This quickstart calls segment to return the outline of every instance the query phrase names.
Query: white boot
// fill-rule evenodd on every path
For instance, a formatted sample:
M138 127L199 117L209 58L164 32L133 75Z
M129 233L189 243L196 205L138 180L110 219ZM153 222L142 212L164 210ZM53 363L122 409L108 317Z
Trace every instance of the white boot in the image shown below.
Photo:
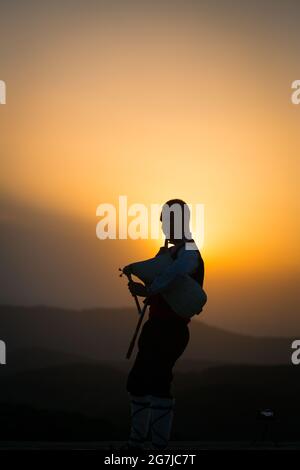
M175 400L172 398L163 398L159 397L151 396L151 430L152 444L155 449L165 449L168 445L169 440L172 426L174 410Z
M135 396L130 394L131 416L131 430L129 439L128 444L131 447L139 447L143 448L144 443L146 440L148 435L150 420L150 401L149 396Z

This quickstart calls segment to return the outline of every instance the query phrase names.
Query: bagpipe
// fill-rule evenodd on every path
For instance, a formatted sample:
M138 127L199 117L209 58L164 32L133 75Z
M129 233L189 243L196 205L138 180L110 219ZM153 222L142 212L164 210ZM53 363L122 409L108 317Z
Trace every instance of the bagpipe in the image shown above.
M207 295L200 283L188 274L178 275L172 283L165 290L160 293L164 299L175 313L184 318L190 318L201 312L207 301ZM161 248L158 254L153 258L146 260L135 262L123 267L121 277L124 273L130 281L134 275L143 282L146 286L151 284L154 279L165 271L174 261L166 242L164 247ZM137 296L134 296L137 307L140 314L140 317L134 337L126 357L129 358L131 353L148 304L148 298L145 299L143 308L141 309Z

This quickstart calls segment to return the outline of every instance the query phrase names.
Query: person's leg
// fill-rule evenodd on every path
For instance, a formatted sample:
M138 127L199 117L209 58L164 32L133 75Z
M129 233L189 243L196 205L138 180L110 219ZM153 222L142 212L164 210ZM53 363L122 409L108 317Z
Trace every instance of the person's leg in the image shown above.
M151 407L151 420L150 424L152 444L155 449L161 450L167 447L170 437L174 413L175 400L171 393L171 385L173 377L173 369L174 365L185 349L189 340L189 331L187 325L175 323L170 323L166 324L162 324L156 343L158 352L157 362L152 372L151 395L150 393Z
M131 422L130 436L128 442L129 447L143 448L145 442L148 436L150 421L150 399L148 394L149 386L149 363L151 363L151 351L153 342L151 339L151 331L149 334L148 322L146 322L142 330L138 343L139 349L132 368L128 376L126 388L130 398Z
M153 367L152 365L155 361L155 347L153 346L155 343L155 332L149 323L149 321L146 321L142 329L138 342L138 351L133 365L128 375L126 389L131 394L141 396L149 394L149 388L151 381L151 371Z
M136 404L132 407L132 426L130 435L134 439L138 440L137 433L134 429L139 430L145 441L147 436L147 429L149 425L149 407L147 410L142 404L148 403L150 394L151 408L151 435L153 446L161 449L166 447L169 441L173 418L174 400L171 394L171 385L173 377L172 370L175 363L187 346L189 338L189 331L187 325L178 322L160 321L155 321L151 320L146 322L143 328L138 342L139 350L134 363L127 380L127 391L133 396L138 397L141 401L140 407L142 408L139 415L138 408L135 408ZM142 441L138 444L142 445Z
M147 396L138 396L130 394L131 421L131 428L128 443L129 447L136 447L138 448L143 447L148 435L150 420L150 398Z
M175 398L164 397L150 396L151 404L151 439L153 447L158 450L164 450L168 445L170 437L173 419L174 412Z

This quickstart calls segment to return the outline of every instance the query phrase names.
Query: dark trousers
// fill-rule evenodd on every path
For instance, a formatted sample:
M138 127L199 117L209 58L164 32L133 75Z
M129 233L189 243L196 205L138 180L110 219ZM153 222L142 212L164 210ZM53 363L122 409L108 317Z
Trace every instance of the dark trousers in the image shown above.
M127 391L134 395L140 396L147 395L152 395L162 397L172 397L171 390L171 384L173 377L172 369L176 361L181 355L187 346L189 339L189 329L186 323L182 322L181 319L170 319L152 318L147 320L142 329L138 342L138 352L133 366L129 374L127 382Z

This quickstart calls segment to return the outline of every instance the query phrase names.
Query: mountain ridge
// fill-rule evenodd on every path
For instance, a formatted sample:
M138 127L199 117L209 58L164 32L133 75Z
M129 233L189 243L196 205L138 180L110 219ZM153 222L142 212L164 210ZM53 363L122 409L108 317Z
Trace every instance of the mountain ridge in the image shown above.
M117 308L69 309L46 306L37 306L31 307L0 305L0 324L1 338L7 343L7 355L18 349L40 348L52 350L98 360L117 361L123 361L138 318L135 309L129 307L122 309ZM291 344L294 338L282 337L248 336L209 325L200 319L194 319L190 325L190 342L183 356L184 359L191 360L214 362L254 363L259 364L290 364Z

